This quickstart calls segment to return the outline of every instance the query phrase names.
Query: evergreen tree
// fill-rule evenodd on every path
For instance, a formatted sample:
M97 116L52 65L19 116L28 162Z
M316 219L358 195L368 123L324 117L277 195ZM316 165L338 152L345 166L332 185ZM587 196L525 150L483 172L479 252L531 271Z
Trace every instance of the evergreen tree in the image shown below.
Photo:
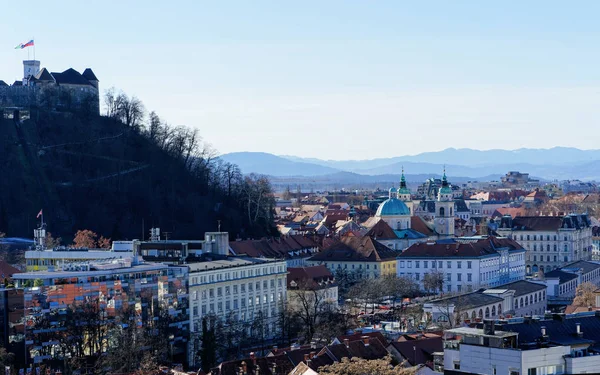
M214 327L209 328L206 316L202 321L202 347L200 350L200 357L202 370L206 373L209 373L210 369L216 366L216 352L217 346L216 337L214 331Z

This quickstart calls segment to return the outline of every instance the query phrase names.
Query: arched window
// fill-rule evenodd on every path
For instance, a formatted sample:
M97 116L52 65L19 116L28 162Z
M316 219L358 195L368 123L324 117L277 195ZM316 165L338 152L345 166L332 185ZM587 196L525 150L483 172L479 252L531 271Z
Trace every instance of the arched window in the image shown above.
M502 306L500 303L498 306L498 311L497 309L498 313L498 314L502 314Z
M440 207L439 213L440 211L440 216L445 216L445 212L444 207Z
M497 307L493 306L491 312L492 316L495 316L496 314L496 308Z
M451 206L450 211L450 215L452 215L453 214L453 210Z
M531 296L529 297L530 301L530 304L533 304L533 296Z
M537 303L538 301L538 299L537 292L534 296L534 302Z
M471 316L472 319L475 320L477 316L476 315L475 309L474 311L473 309Z
M469 319L469 315L468 312L465 312L464 315L464 320L468 320Z
M478 315L480 318L483 317L483 312L481 308L478 313Z
M517 309L519 308L519 302L518 298L515 298L514 304L515 304L514 308Z
M485 317L488 318L490 317L490 311L489 307L486 307L485 313Z

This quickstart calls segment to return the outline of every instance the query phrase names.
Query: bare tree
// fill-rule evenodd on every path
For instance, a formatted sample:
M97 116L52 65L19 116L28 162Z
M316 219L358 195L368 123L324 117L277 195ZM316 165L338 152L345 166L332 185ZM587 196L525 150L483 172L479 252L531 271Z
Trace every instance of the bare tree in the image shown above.
M423 275L423 285L425 290L429 292L438 293L442 293L444 284L444 276L442 272L434 270Z
M585 282L581 284L576 288L576 295L573 301L573 305L578 306L590 307L588 306L596 307L596 296L595 292L598 288L596 285L590 282Z
M324 289L319 285L311 281L303 281L298 283L295 287L288 289L289 305L292 312L296 313L303 323L305 330L305 341L310 341L315 333L317 324L324 313L333 308L328 300Z
M373 375L411 375L416 374L416 367L406 368L404 363L394 365L392 357L389 355L381 359L343 358L341 362L337 362L326 366L320 367L318 373L322 375L362 375L366 374Z

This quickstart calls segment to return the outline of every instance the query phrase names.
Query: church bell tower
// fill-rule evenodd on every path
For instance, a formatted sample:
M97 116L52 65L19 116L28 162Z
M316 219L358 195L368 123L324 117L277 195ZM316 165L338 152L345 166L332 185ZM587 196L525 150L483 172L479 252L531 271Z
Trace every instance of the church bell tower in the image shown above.
M445 169L442 180L442 185L438 192L438 196L435 205L435 229L440 237L454 237L454 202L451 187L447 180Z

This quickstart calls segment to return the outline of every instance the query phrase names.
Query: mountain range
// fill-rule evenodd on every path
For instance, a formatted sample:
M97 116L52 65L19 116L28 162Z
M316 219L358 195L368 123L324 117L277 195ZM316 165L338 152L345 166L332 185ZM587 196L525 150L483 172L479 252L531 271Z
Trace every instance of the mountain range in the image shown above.
M221 155L223 160L237 164L244 173L256 173L279 177L314 178L343 182L351 180L377 181L385 181L400 174L403 167L409 180L416 177L420 182L422 175L440 176L445 166L448 177L461 180L468 179L487 180L496 179L510 171L528 172L532 177L547 180L581 179L586 181L593 180L600 180L600 150L586 150L564 147L556 147L547 149L533 149L525 148L513 150L483 150L449 148L441 151L393 157L364 160L326 160L315 158L305 158L287 155L276 155L258 152L238 152Z

